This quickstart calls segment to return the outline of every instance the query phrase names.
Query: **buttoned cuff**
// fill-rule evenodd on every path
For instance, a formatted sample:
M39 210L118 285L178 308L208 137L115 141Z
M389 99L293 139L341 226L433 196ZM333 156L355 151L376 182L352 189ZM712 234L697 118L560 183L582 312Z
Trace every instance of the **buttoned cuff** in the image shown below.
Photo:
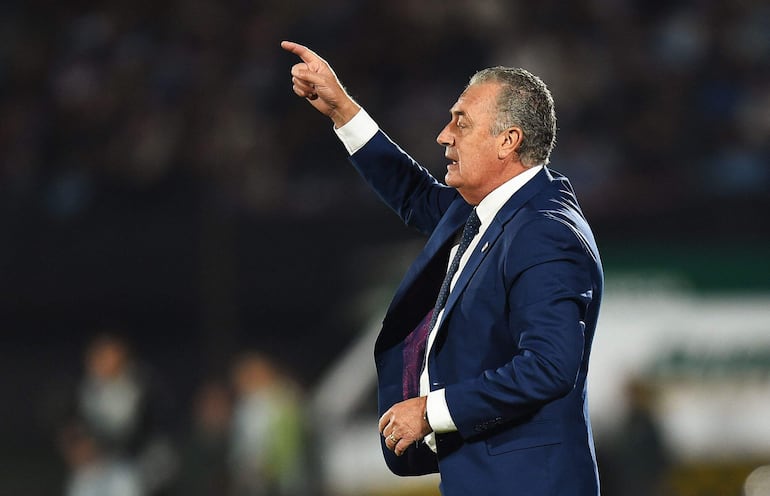
M434 432L441 433L456 432L457 428L451 416L446 402L444 389L439 389L429 393L427 397L427 405L426 405L429 423Z
M362 107L354 117L340 128L333 128L336 134L343 144L350 155L352 155L364 146L378 131L379 127L376 123Z

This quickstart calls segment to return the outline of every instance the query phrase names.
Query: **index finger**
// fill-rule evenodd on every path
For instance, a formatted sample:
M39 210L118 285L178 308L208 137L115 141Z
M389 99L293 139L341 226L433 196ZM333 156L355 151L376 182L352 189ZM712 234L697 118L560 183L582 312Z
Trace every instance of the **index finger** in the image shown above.
M310 49L303 45L294 42L288 41L282 41L281 46L284 50L288 51L300 57L303 61L307 63L315 61L319 61L324 60Z
M382 433L387 425L390 423L392 414L391 413L390 409L384 413L379 420L378 424L379 432Z

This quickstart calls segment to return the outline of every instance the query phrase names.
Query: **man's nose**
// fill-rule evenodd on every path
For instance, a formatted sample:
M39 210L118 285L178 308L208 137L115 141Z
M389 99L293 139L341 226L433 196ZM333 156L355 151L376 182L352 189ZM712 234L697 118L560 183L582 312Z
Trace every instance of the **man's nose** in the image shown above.
M443 146L451 146L455 143L453 137L447 128L450 126L446 125L439 134L436 139L437 143Z

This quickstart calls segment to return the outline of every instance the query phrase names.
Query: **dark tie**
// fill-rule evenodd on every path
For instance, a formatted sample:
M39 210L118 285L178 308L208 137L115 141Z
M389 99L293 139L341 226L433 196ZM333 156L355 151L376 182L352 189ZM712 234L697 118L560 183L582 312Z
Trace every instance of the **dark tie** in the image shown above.
M419 394L419 379L424 363L428 335L435 325L438 315L445 305L450 291L451 282L459 267L460 259L479 230L480 221L474 208L466 222L458 248L447 271L437 298L436 305L428 313L414 331L407 336L404 343L403 399L414 397Z
M459 267L460 261L462 256L479 230L481 222L474 208L466 221L458 248L452 260L440 289L428 329L429 333L434 328L439 314L446 304L450 290L451 283Z

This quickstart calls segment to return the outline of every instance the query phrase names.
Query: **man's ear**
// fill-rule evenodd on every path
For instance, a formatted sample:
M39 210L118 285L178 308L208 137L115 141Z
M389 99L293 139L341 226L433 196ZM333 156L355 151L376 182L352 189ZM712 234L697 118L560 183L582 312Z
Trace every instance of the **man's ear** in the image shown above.
M523 131L518 127L512 126L503 131L500 136L498 151L498 158L502 159L510 155L515 152L517 153L523 140Z

